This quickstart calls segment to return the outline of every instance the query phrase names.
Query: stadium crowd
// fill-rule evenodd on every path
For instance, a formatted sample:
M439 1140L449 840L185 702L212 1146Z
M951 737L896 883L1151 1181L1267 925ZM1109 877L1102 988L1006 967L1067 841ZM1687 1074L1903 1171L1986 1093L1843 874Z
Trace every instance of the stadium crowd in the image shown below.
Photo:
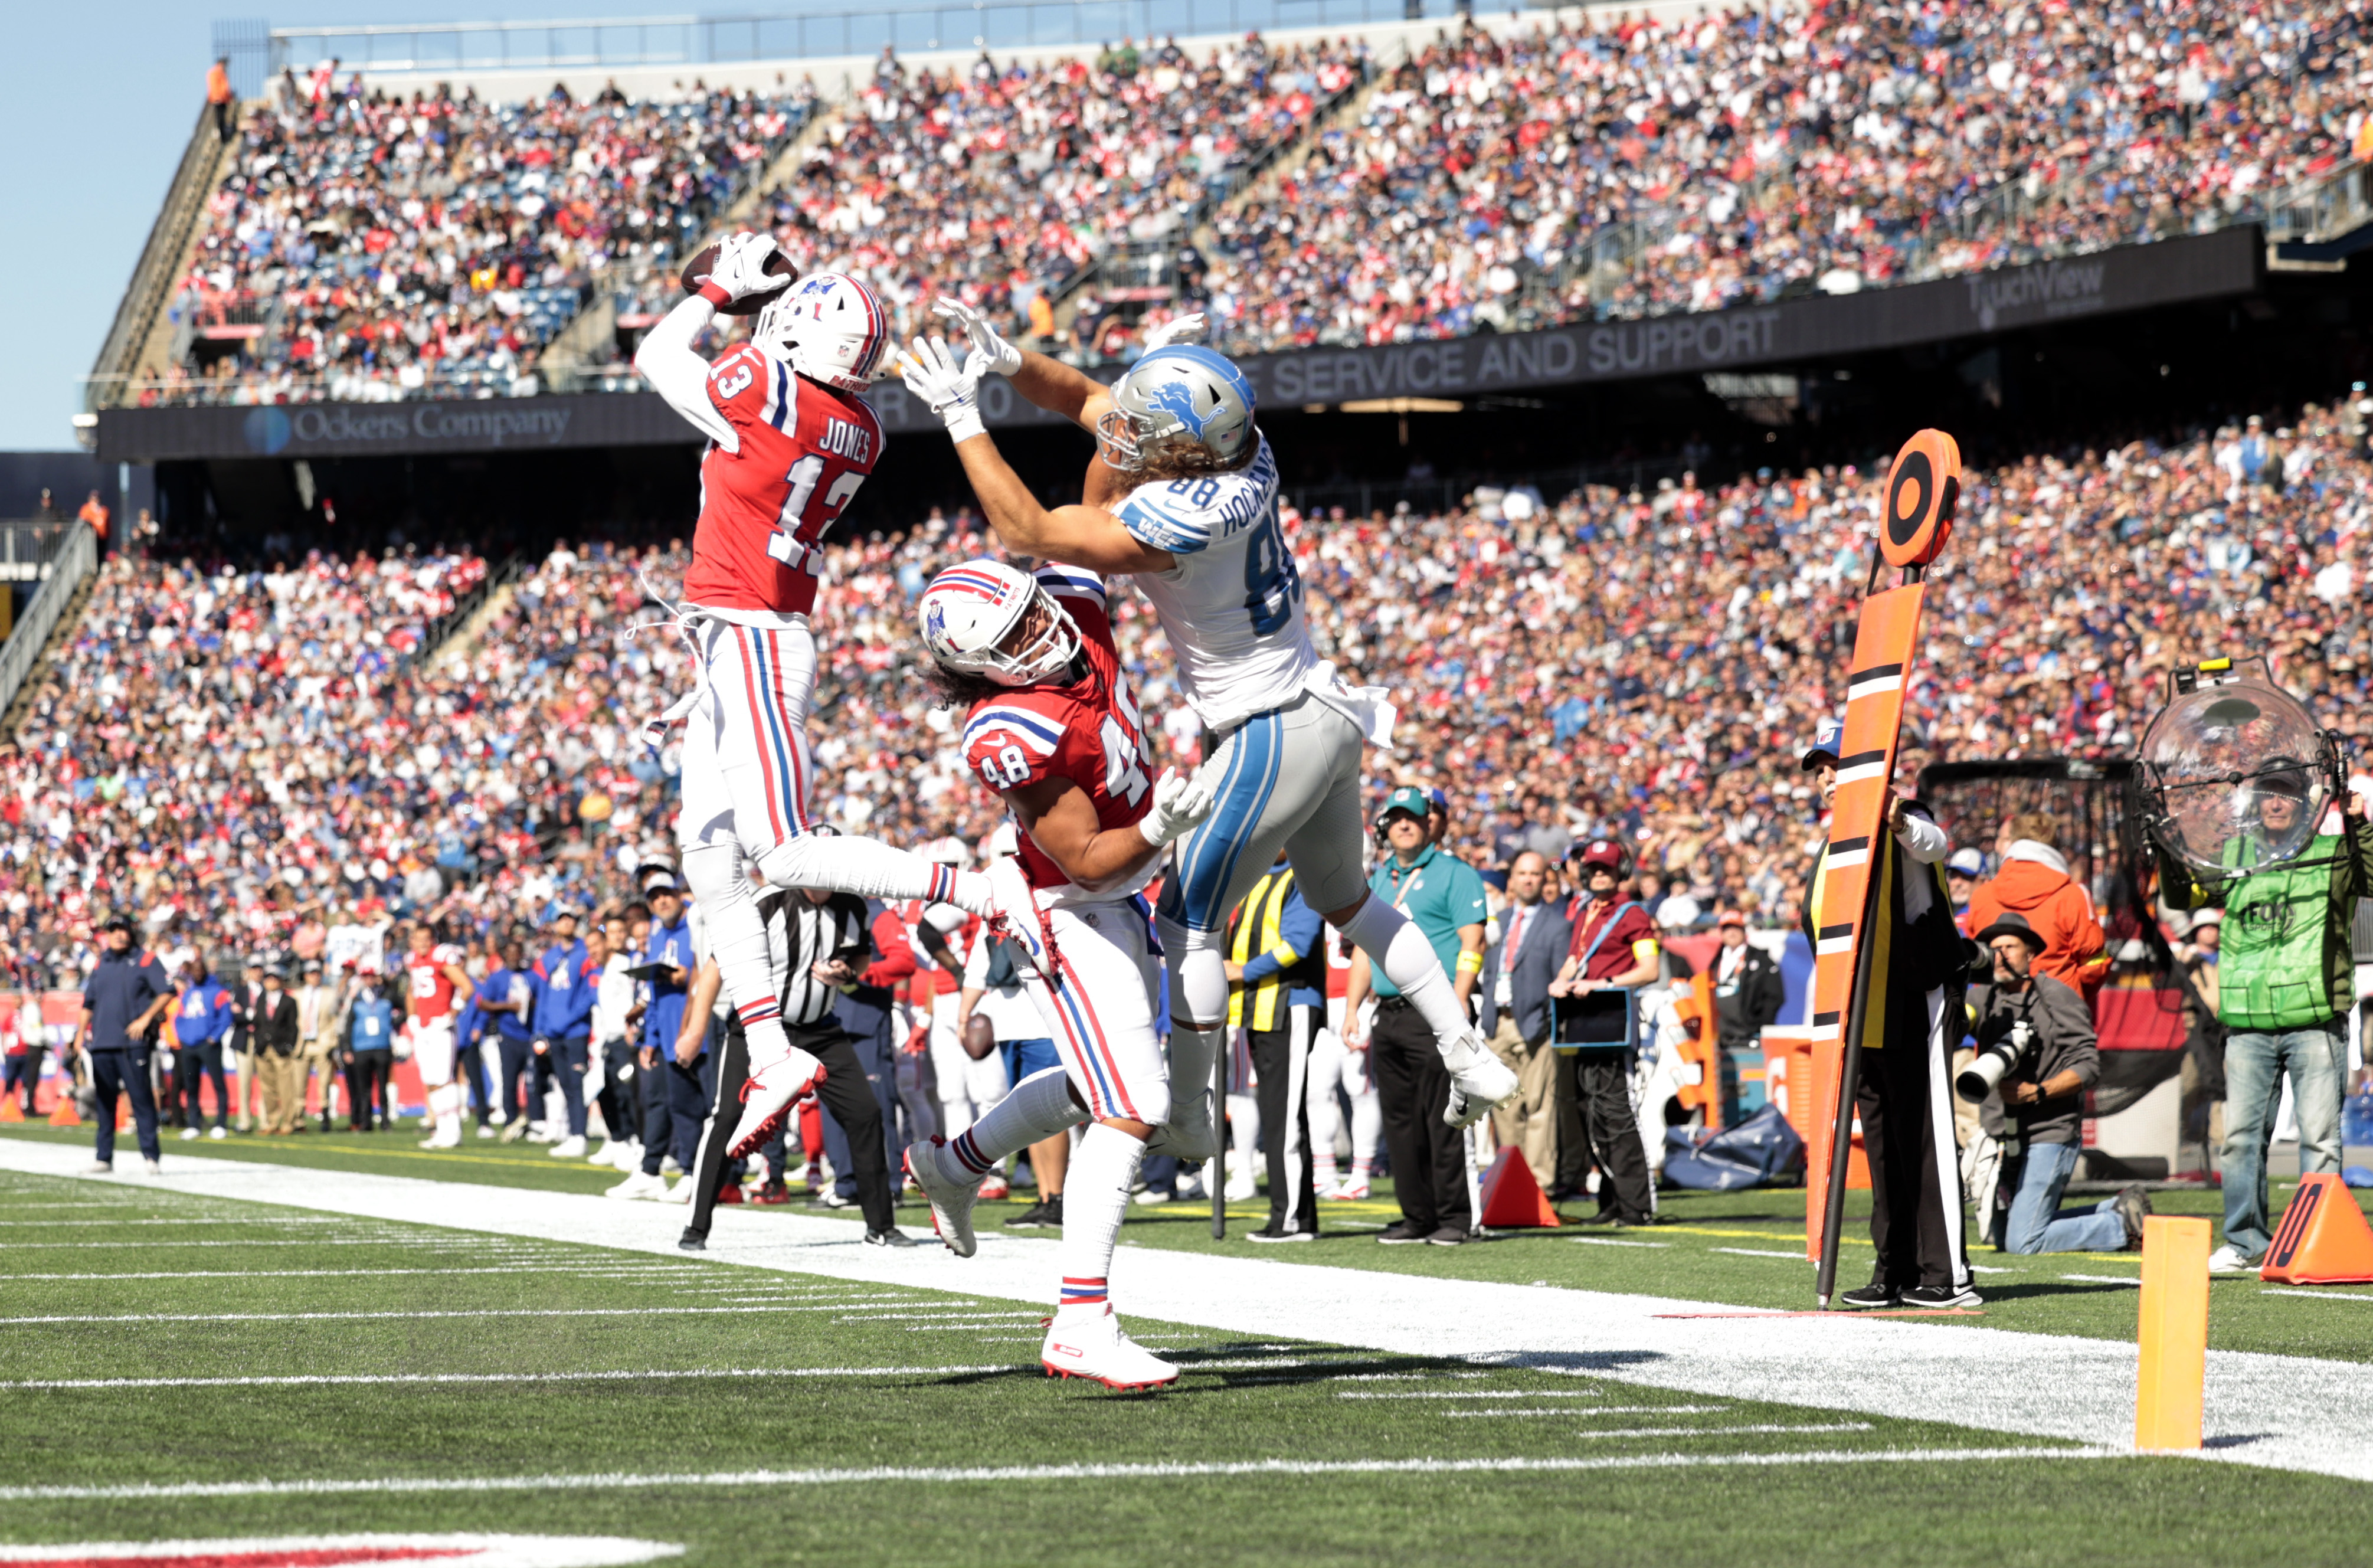
M326 70L303 86L291 75L248 111L222 184L211 198L190 267L171 308L193 345L186 383L145 388L141 402L381 401L432 390L444 396L533 393L540 351L609 272L683 252L703 225L806 122L817 97L812 81L763 95L694 88L669 101L629 102L614 87L580 104L561 88L523 104L485 104L469 90L387 94Z
M2195 4L1835 6L1663 20L1598 18L1579 28L1443 37L1384 76L1355 123L1327 129L1308 161L1266 198L1217 219L1208 300L1239 352L1457 335L1484 323L1502 331L1582 318L1707 310L1815 287L1840 292L2215 227L2279 187L2325 172L2373 143L2350 87L2367 61L2356 11L2335 3L2244 16Z
M1596 15L1576 24L1444 32L1384 72L1354 117L1324 128L1306 160L1238 205L1217 201L1251 160L1304 130L1375 63L1364 40L1273 48L1256 34L1196 60L1174 41L1039 64L909 73L892 54L824 123L795 176L767 196L773 227L801 267L856 270L911 315L932 295L953 293L1083 360L1132 356L1131 314L1163 286L1110 275L1063 321L1054 302L1097 259L1135 246L1175 254L1174 308L1206 307L1232 351L1409 340L1854 289L2204 228L2255 212L2270 193L2373 154L2373 128L2351 94L2367 51L2355 10L2335 0L2239 16L2184 0L1955 6L1937 2L1668 18ZM667 261L819 108L812 81L754 95L695 88L666 103L567 95L500 106L438 91L394 98L325 70L251 108L173 310L193 334L192 358L146 399L251 401L534 392L540 349L598 286L637 321L664 301Z
M0 767L0 954L20 982L74 981L104 916L130 912L153 942L299 957L375 944L391 918L423 911L472 940L623 897L641 849L666 842L673 748L653 755L637 732L686 684L684 655L646 591L673 596L683 555L599 544L556 549L453 642L421 658L427 629L488 569L469 555L325 558L244 572L114 557ZM1478 492L1454 513L1288 518L1321 651L1400 703L1399 756L1373 769L1380 792L1397 776L1446 792L1454 847L1482 866L1608 831L1634 842L1649 894L1686 926L1732 906L1771 926L1792 921L1818 811L1793 760L1818 717L1842 702L1836 677L1870 562L1879 475L1846 467L1702 486L1692 474L1641 491ZM2373 511L2363 405L2352 401L2269 431L2257 420L2179 443L2028 461L1969 476L1960 541L1932 579L1925 665L1908 707L1910 768L1951 755L2107 755L2129 750L2173 661L2224 647L2238 617L2319 710L2355 730L2373 670L2365 581ZM910 603L937 568L992 548L970 514L933 514L910 529L830 546L820 609L816 813L848 829L912 845L950 836L976 845L995 821L915 673ZM1116 626L1146 709L1173 760L1194 760L1200 741L1148 607L1119 595Z

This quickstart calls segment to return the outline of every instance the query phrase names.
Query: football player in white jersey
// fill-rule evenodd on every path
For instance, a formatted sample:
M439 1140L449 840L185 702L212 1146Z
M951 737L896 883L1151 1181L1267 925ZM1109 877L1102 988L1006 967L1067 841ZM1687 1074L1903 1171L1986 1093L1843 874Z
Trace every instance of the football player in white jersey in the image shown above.
M1487 1048L1425 936L1388 902L1370 897L1363 873L1361 748L1368 739L1388 747L1391 710L1375 688L1350 688L1315 654L1303 620L1303 591L1280 522L1277 465L1254 420L1254 392L1240 369L1214 350L1170 343L1199 333L1200 317L1184 318L1108 390L1073 368L1011 345L965 306L942 298L936 308L970 345L963 364L943 339L918 340L899 360L907 388L941 416L988 519L1007 550L1137 578L1178 661L1181 687L1213 743L1208 768L1221 779L1211 817L1181 842L1156 915L1171 968L1173 1111L1152 1149L1199 1161L1216 1153L1210 1087L1225 1025L1228 989L1222 947L1226 915L1285 848L1307 902L1384 972L1432 1028L1452 1082L1444 1120L1463 1129L1517 1091L1517 1078ZM1098 439L1081 505L1045 509L1002 458L980 420L978 381L994 371L1034 404L1076 421Z

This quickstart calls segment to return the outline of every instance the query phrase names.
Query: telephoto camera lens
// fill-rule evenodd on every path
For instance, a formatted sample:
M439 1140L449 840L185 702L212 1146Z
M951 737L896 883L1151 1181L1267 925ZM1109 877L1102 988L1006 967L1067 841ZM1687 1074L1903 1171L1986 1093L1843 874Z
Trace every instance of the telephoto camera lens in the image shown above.
M2026 1053L2031 1033L2029 1025L2023 1021L2014 1023L2009 1036L1980 1049L1971 1063L1956 1077L1956 1091L1962 1098L1972 1103L1982 1102L1993 1089L2015 1068Z

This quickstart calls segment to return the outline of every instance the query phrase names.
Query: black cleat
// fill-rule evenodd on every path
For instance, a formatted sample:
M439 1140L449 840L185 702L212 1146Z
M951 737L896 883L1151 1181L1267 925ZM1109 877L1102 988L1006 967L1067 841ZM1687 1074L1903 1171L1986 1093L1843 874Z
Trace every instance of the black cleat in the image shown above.
M1392 1224L1376 1236L1381 1245L1419 1245L1426 1242L1432 1233L1419 1228L1405 1220Z
M1904 1307L1925 1309L1938 1309L1977 1306L1982 1305L1982 1296L1971 1286L1922 1286L1905 1290L1900 1297Z
M864 1238L865 1245L893 1248L911 1248L918 1244L913 1239L894 1227L879 1230L869 1230Z
M690 1252L706 1250L707 1232L697 1228L687 1226L682 1234L677 1244L680 1249Z
M1837 1299L1841 1307L1855 1310L1894 1309L1899 1304L1899 1294L1891 1286L1876 1283L1841 1293Z

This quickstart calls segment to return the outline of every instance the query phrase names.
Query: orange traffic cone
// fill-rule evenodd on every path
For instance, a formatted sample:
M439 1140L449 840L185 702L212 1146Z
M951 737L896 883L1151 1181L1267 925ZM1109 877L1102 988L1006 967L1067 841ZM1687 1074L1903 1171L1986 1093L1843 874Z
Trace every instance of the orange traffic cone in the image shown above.
M1562 1222L1542 1192L1537 1182L1516 1149L1503 1147L1481 1180L1481 1225L1490 1228L1557 1228Z
M118 1132L131 1127L133 1119L129 1097L126 1096L117 1102L116 1112L116 1126Z
M2305 1176L2284 1215L2262 1269L2262 1280L2295 1284L2373 1283L2373 1230L2352 1193L2337 1174L2320 1173Z
M23 1111L16 1096L12 1094L5 1096L0 1096L0 1123L18 1123L25 1119Z
M49 1116L49 1124L55 1127L78 1127L81 1123L72 1094L68 1093L61 1093Z

